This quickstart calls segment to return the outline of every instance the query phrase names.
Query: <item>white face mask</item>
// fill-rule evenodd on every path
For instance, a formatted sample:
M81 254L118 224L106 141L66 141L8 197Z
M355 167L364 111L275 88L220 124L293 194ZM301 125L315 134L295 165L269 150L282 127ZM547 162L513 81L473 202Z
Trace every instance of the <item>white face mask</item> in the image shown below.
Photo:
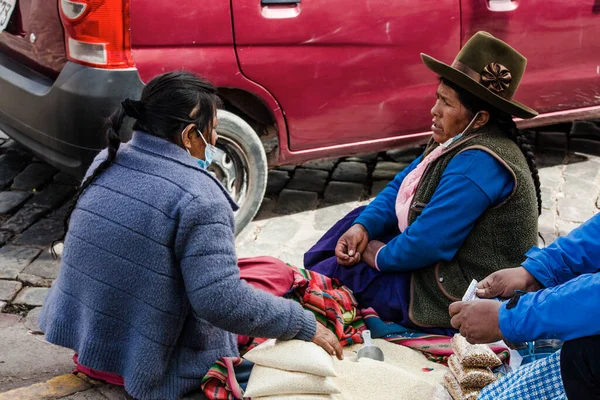
M201 132L197 129L196 129L198 133L204 142L205 144L205 158L204 160L194 157L196 159L199 166L204 169L207 169L216 157L219 156L223 157L225 154L225 152L212 145L207 142ZM182 143L185 132L185 129L182 133ZM186 151L191 154L186 147Z
M450 145L458 140L466 133L470 130L476 121L480 114L480 112L477 112L473 118L461 133L441 144L441 146L445 147L449 147Z

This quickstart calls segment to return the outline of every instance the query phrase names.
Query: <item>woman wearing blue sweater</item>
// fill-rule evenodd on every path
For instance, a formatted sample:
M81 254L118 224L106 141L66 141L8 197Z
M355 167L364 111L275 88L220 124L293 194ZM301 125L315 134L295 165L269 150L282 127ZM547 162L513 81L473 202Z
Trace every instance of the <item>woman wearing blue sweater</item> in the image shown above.
M537 218L541 205L539 180L531 148L510 115L526 118L534 117L538 113L512 99L524 72L526 59L507 44L484 32L479 32L469 40L450 66L422 54L425 65L440 76L435 103L431 111L433 136L424 153L403 171L364 209L356 210L337 223L305 256L305 267L338 279L353 290L362 307L373 307L383 319L437 333L450 333L451 325L447 310L450 303L461 298L472 279L480 280L503 266L520 264L525 251L537 242Z
M156 77L144 88L140 101L126 100L110 118L107 149L98 155L75 198L76 203L66 219L67 231L59 276L46 299L38 321L49 342L73 349L78 355L78 363L88 368L122 377L126 391L137 399L176 399L193 390L199 390L203 376L220 357L238 356L237 337L233 333L259 337L313 341L330 353L341 357L342 350L334 334L316 322L314 315L295 302L254 289L241 279L234 244L234 212L238 207L214 177L205 170L215 153L218 97L212 85L189 73L175 72ZM133 139L122 145L118 133L125 115L135 119Z

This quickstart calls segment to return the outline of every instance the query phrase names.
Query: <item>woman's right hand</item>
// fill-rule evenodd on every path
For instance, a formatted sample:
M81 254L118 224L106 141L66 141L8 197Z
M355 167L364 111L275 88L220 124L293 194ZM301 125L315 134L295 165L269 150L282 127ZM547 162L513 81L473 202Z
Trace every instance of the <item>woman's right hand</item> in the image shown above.
M343 351L341 346L336 336L328 329L323 325L321 323L317 323L317 327L315 337L313 338L313 342L321 347L329 354L333 356L334 354L339 360L343 360Z
M541 286L537 280L523 267L512 268L504 269L493 273L477 284L477 288L476 295L481 298L491 298L495 297L508 298L513 296L515 290L521 290L531 292L540 290Z
M352 266L357 264L361 259L361 255L365 250L369 242L369 236L367 231L361 224L355 224L346 231L339 239L335 249L335 253L338 263L345 266Z

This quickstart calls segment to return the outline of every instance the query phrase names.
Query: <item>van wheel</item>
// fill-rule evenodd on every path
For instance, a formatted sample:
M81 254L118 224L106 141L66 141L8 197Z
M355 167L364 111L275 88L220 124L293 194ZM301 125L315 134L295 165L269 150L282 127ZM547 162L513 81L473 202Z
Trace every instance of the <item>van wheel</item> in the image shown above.
M266 155L259 137L249 124L239 117L225 110L218 110L217 115L218 119L217 132L219 136L216 146L225 152L226 156L220 159L215 159L209 168L223 185L240 208L235 215L236 235L251 221L260 208L267 185L268 169Z

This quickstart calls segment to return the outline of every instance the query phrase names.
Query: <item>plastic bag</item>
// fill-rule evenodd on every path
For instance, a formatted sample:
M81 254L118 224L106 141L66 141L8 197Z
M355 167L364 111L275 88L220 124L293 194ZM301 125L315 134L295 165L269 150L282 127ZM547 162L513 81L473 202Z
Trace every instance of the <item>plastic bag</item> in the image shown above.
M468 343L466 339L460 334L456 334L451 341L454 352L461 364L466 367L495 367L503 364L495 353L490 349L488 345L477 344L475 345Z
M476 400L479 394L479 389L474 389L462 388L461 386L451 372L447 372L444 376L444 384L450 394L454 400Z
M483 368L465 367L461 364L456 356L452 355L449 359L449 366L450 370L458 382L462 387L475 388L482 388L495 381L496 379L490 368Z

